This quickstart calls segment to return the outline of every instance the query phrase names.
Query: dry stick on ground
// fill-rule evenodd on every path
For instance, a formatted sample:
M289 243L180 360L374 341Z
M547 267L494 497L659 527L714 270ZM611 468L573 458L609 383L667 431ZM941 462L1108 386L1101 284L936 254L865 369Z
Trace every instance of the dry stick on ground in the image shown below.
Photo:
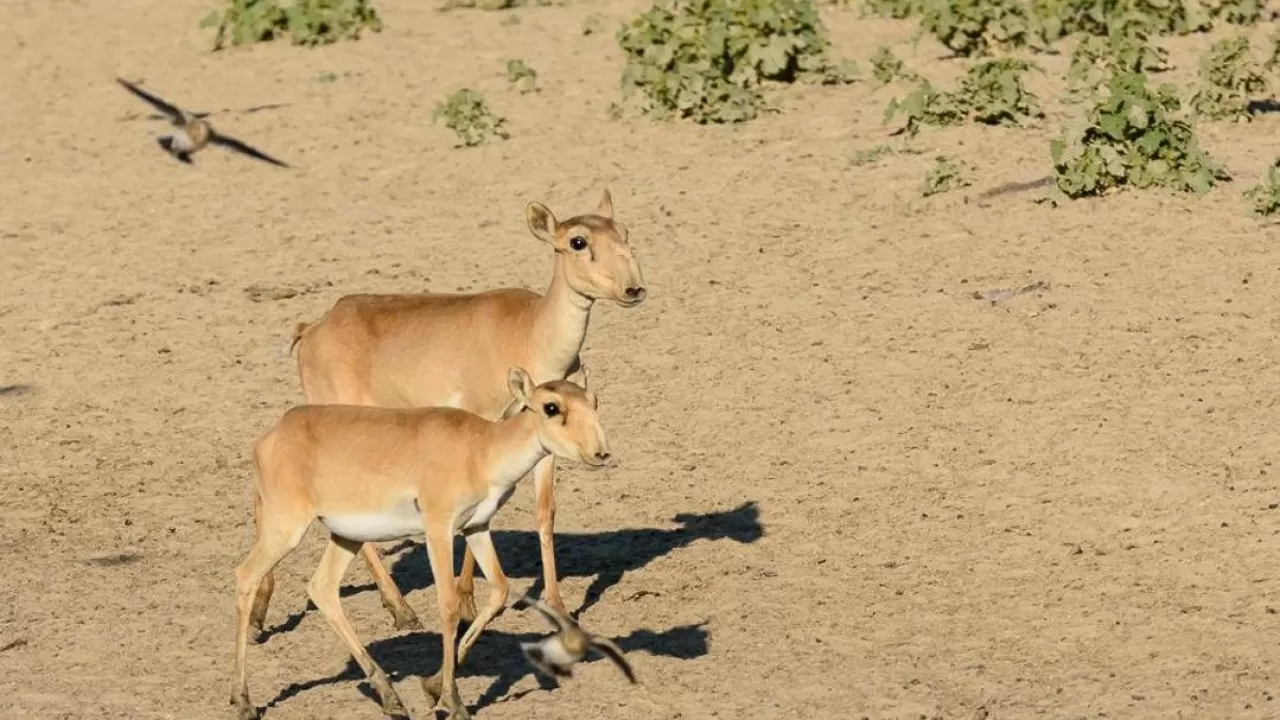
M646 295L641 271L629 245L628 228L614 218L611 196L606 188L596 212L559 221L542 203L529 203L525 214L531 234L553 247L556 254L552 280L544 296L525 289L502 289L473 294L348 295L340 299L317 323L299 325L295 339L301 383L307 402L407 407L445 406L465 409L492 420L500 416L509 402L505 374L512 365L527 368L536 382L579 377L581 351L594 301L607 299L629 308L641 303ZM554 559L554 459L547 458L534 469L538 527L547 603L563 612ZM360 550L398 629L421 626L389 574L374 546L367 544ZM474 590L475 557L468 546L457 585L465 620L475 617ZM271 574L266 577L267 598L274 580ZM435 575L437 585L451 575Z
M441 671L422 682L425 692L455 720L470 718L458 694L454 672L487 624L504 609L509 590L490 537L489 521L511 496L516 483L546 457L552 456L598 468L610 463L607 439L599 423L596 397L587 389L560 379L535 386L527 371L517 367L509 370L509 411L497 422L454 408L386 408L343 405L309 405L292 408L255 444L255 543L236 573L238 619L232 701L241 720L254 720L259 714L248 696L246 662L250 626L260 623L270 591L261 582L297 545L316 518L331 532L330 541L308 588L308 596L342 640L379 695L384 713L396 717L408 715L387 675L370 656L343 613L338 592L342 576L362 544L424 535L437 590L443 648ZM460 606L451 578L454 534L464 535L489 584L489 600L454 650Z

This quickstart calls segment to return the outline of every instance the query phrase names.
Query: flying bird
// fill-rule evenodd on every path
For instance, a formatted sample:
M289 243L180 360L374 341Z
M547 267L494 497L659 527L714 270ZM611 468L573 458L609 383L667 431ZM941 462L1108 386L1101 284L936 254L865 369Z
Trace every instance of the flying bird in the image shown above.
M216 132L204 118L209 113L190 113L179 108L121 78L117 78L117 82L136 96L144 100L165 115L176 129L172 134L158 137L157 142L162 148L181 162L192 164L192 155L209 144L217 145L281 167L290 167L285 163L236 139Z
M623 673L633 685L637 682L634 672L621 651L614 643L606 638L586 633L573 618L559 613L542 602L533 598L525 597L514 605L522 604L537 609L556 629L556 633L540 641L521 643L520 648L526 659L539 671L553 679L572 676L572 665L584 659L592 650L608 657Z

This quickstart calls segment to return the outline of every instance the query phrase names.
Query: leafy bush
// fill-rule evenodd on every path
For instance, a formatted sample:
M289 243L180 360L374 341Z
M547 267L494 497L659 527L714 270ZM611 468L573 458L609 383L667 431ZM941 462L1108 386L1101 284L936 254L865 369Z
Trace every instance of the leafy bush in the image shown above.
M457 134L463 146L471 147L485 143L491 136L506 140L510 137L504 126L505 119L491 113L483 97L479 93L464 88L456 92L437 105L433 113L433 124L443 119L445 126Z
M900 114L907 118L904 130L908 136L915 136L923 125L943 126L959 124L966 121L1011 126L1024 124L1028 120L1044 117L1037 98L1023 87L1022 76L1028 69L1040 69L1032 63L1012 58L1003 58L978 63L969 69L956 92L940 92L926 80L904 99L893 98L886 110L884 121L888 122Z
M1210 16L1214 19L1237 25L1252 25L1258 22L1261 18L1265 4L1265 0L1200 0Z
M446 0L441 9L445 10L462 9L476 9L488 11L497 11L513 9L530 5L549 6L557 3L553 0L506 0Z
M943 44L957 55L970 56L988 54L992 48L1020 48L1029 45L1031 24L1026 7L1017 0L930 0L924 4L921 26L922 31L934 34Z
M1269 167L1263 182L1245 191L1244 196L1251 206L1253 213L1261 216L1268 217L1280 210L1280 158Z
M1109 94L1092 108L1082 132L1066 133L1050 142L1057 186L1071 198L1100 194L1110 189L1131 186L1139 188L1160 187L1181 191L1205 192L1218 182L1231 179L1229 173L1199 148L1193 128L1186 122L1174 117L1180 108L1176 86L1166 83L1152 90L1141 73L1116 72L1108 83Z
M969 168L965 164L946 156L936 156L934 166L926 175L922 189L922 196L927 197L972 185L972 181L968 177Z
M1093 92L1115 72L1161 72L1169 69L1167 51L1151 42L1144 31L1139 30L1130 34L1114 33L1108 37L1100 36L1085 36L1076 46L1072 54L1067 76L1069 94L1074 96L1086 91Z
M230 0L223 11L211 11L201 22L201 28L217 27L213 50L220 50L228 44L233 46L273 40L287 35L294 45L312 46L332 43L346 39L357 39L365 28L379 33L383 27L382 21L368 0L293 0L288 4L281 4L279 0Z
M520 59L512 59L507 62L506 69L508 82L513 85L523 94L534 92L538 90L536 85L538 75L537 71Z
M864 15L873 15L896 19L903 19L920 14L923 10L925 0L865 0L863 7Z
M1269 85L1258 64L1252 59L1250 41L1244 37L1222 40L1214 43L1202 61L1200 72L1202 87L1192 96L1191 105L1196 114L1211 119L1248 119L1250 115L1250 99L1268 91Z
M1274 72L1280 68L1280 29L1271 34L1270 40L1271 48L1267 60L1264 61L1263 68L1268 72Z
M972 67L961 81L960 96L967 106L969 116L973 121L984 124L1014 126L1022 124L1025 120L1042 118L1044 114L1035 95L1025 89L1022 79L1024 73L1032 69L1041 70L1037 65L1011 57L982 62Z
M827 60L829 41L812 0L664 0L622 26L617 38L628 59L623 75L624 102L634 103L641 112L663 117L672 115L702 123L740 122L755 118L765 105L760 86L766 81L791 82L799 80L846 81L850 79Z
M928 80L922 80L916 89L902 100L895 98L891 100L884 115L884 122L887 123L900 114L906 117L906 123L902 130L909 137L915 137L922 125L937 126L948 126L961 124L965 121L967 108L956 94L938 91Z
M1032 0L1032 16L1038 32L1049 42L1065 35L1077 33L1102 36L1129 35L1139 31L1157 35L1174 33L1181 34L1209 29L1211 22L1208 11L1198 4L1198 0Z
M873 78L881 84L888 84L896 79L909 80L916 80L920 79L916 73L906 68L902 60L896 57L888 47L882 46L873 54L871 61Z

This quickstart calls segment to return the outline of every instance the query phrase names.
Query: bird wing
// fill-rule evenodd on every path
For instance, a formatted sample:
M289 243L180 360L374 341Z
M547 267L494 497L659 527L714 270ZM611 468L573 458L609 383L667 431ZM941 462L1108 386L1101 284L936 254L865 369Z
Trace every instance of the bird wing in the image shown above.
M145 91L133 84L117 76L116 81L133 94L142 99L165 114L173 123L180 123L183 119L183 111L175 106L154 95Z
M258 150L234 138L219 134L215 132L211 132L209 142L213 143L232 150L276 165L282 167L289 167L289 165Z
M631 666L625 658L620 648L610 640L606 638L598 636L591 636L590 640L592 648L600 652L614 662L633 685L638 682Z
M570 618L564 617L539 600L527 596L521 600L527 606L532 607L545 617L558 631L563 631L572 627L576 627L576 623Z

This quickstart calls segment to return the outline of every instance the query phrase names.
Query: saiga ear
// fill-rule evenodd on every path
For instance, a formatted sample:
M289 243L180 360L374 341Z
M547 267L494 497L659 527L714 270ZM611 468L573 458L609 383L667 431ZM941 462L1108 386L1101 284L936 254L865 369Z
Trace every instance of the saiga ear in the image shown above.
M602 196L597 209L596 214L606 218L612 219L613 215L613 204L609 190L606 187L603 191Z
M532 202L527 205L526 212L526 218L529 230L537 238L552 245L556 245L556 231L558 223L552 211L543 204L536 202Z
M523 369L519 367L514 367L509 370L508 382L509 390L518 403L524 407L532 407L532 402L531 397L534 391L534 385L528 373Z

